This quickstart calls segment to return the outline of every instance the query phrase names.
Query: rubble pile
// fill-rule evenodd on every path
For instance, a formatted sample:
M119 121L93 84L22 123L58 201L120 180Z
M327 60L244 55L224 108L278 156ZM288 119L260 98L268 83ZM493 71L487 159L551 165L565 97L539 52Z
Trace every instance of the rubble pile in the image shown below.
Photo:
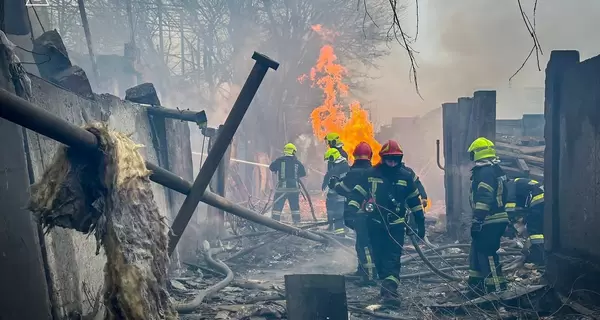
M348 274L356 270L356 257L349 253L355 244L351 237L341 238L337 245L323 245L275 232L263 231L244 236L231 237L222 241L222 253L215 258L221 260L233 270L235 278L226 288L206 298L201 306L191 314L182 315L182 319L286 319L284 274ZM450 313L464 319L494 318L493 313L478 306L448 306L448 301L460 296L459 292L466 289L463 283L448 282L440 278L428 269L407 240L403 262L400 291L401 308L396 310L389 309L379 304L379 286L361 286L354 282L351 276L347 276L347 297L350 319L442 319ZM190 299L200 291L220 281L225 277L224 273L216 271L200 257L196 261L187 263L188 269L183 276L172 280L170 284L171 292L179 301ZM540 289L541 273L531 266L523 267L519 259L522 245L520 241L505 239L500 254L505 265L507 277L512 281L511 292L517 292ZM434 243L435 249L421 243L422 249L433 265L454 277L466 278L468 274L468 256L470 244ZM507 317L515 314L508 306L502 311ZM428 222L430 234L434 232L436 221ZM312 229L316 232L325 233L324 229ZM339 245L348 246L344 251ZM463 299L459 305L464 304L467 300Z

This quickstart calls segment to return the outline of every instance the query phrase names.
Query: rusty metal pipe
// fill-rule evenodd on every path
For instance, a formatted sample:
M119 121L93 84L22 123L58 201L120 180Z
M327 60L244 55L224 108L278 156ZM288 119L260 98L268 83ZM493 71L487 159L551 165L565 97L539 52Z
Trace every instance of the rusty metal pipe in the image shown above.
M442 166L440 156L440 141L438 138L436 141L436 155L437 165L441 170L445 170L444 166Z
M173 119L192 122L196 123L200 128L206 127L207 123L207 117L205 111L195 112L197 111L183 110L171 109L163 107L157 106L151 106L147 107L147 112L152 115L155 116Z
M98 150L98 142L95 135L17 96L3 89L0 89L0 117L64 144L70 147L93 152ZM207 190L202 197L203 202L237 216L280 231L318 242L327 242L323 238L301 229L279 223L275 221L236 204ZM189 194L192 184L171 172L152 163L146 161L146 167L152 172L150 179L155 182L183 194Z
M189 192L172 224L170 235L169 248L169 254L173 253L175 248L204 194L206 189L210 182L232 140L235 133L241 122L269 68L276 70L279 64L267 57L254 51L252 58L256 61L229 114L222 127L218 130L218 134L211 149L208 154L204 163L200 169Z

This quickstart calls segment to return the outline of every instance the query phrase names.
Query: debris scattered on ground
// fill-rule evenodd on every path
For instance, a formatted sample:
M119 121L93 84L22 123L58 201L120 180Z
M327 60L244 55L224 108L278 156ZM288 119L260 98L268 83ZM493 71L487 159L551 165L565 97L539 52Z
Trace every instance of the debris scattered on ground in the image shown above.
M98 138L100 150L97 154L91 154L66 147L61 147L40 181L33 187L29 207L40 219L46 231L58 226L73 229L86 234L94 233L99 247L103 247L107 257L105 269L104 304L108 311L105 319L140 320L178 319L177 314L173 308L166 285L168 261L167 246L168 239L167 235L168 227L160 213L154 199L149 178L150 172L146 169L144 160L137 150L141 147L123 134L110 131L100 123L85 128ZM185 287L181 282L171 280L170 285L177 290Z

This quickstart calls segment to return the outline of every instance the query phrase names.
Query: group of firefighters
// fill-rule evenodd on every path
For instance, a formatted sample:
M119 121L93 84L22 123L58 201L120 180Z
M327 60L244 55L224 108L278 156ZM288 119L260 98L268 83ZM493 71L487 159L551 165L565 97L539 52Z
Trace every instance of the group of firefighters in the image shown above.
M364 142L359 143L353 151L354 161L351 166L339 135L335 133L330 133L325 137L328 147L323 160L327 162L327 171L322 182L322 191L327 189L326 206L330 232L343 237L347 228L354 230L356 237L356 251L358 259L358 269L352 274L360 279L359 284L371 285L377 279L381 280L381 297L384 303L399 305L398 292L401 258L405 235L414 236L418 242L425 237L425 220L424 209L428 202L425 190L416 173L402 162L404 153L397 141L389 140L383 144L379 153L381 160L377 165L371 166L373 151L370 145ZM544 193L543 186L535 180L520 178L509 180L501 168L493 142L481 136L473 141L467 151L474 164L472 170L470 200L472 209L470 267L467 297L474 298L493 292L505 290L507 286L497 252L500 247L501 237L515 235L513 224L519 223L525 226L529 237L524 250L528 261L543 267L545 258L543 244L543 209ZM292 143L284 145L283 155L271 163L270 170L278 175L278 180L271 217L279 222L286 199L289 203L294 225L300 222L299 179L306 176L306 169L296 156L297 149Z

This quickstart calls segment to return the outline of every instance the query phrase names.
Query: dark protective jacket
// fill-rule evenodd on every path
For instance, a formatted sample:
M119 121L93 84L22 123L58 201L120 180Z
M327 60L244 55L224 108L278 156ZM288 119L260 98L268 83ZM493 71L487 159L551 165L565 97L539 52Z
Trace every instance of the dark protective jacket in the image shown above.
M484 224L497 223L508 223L508 216L505 210L505 205L507 197L506 182L507 178L504 172L500 167L497 160L485 160L476 162L476 164L472 169L470 197L470 201L473 212L473 219L483 222Z
M415 183L419 191L420 195L422 199L428 199L428 197L424 187L418 176L416 174L412 168L408 167L403 163L402 162L402 166L412 173L415 178Z
M277 173L278 180L276 189L279 191L295 191L299 190L299 186L298 179L306 176L306 170L302 163L294 156L283 156L276 159L271 163L269 167L270 171Z
M352 192L349 196L348 209L351 213L355 213L361 210L365 201L373 202L375 206L374 211L368 214L374 219L390 225L400 224L405 222L407 208L413 213L415 220L419 225L423 225L424 221L424 217L423 208L419 200L419 192L415 182L414 174L402 166L391 168L379 164L369 169L365 170L361 176L358 184L354 187Z
M370 160L355 160L355 161L347 173L336 185L334 189L337 193L345 197L348 197L354 187L360 182L360 178L364 171L372 167Z
M505 208L513 222L521 212L522 213L526 210L535 213L543 214L544 192L543 185L535 180L524 178L515 178L517 179L507 181L507 202Z
M329 161L328 164L328 170L324 177L322 187L323 190L327 186L331 177L337 177L343 179L346 175L350 169L348 162L345 158L341 157L333 162ZM334 200L345 201L344 196L338 193L334 190L330 189L327 194L327 198L331 200L336 199Z

